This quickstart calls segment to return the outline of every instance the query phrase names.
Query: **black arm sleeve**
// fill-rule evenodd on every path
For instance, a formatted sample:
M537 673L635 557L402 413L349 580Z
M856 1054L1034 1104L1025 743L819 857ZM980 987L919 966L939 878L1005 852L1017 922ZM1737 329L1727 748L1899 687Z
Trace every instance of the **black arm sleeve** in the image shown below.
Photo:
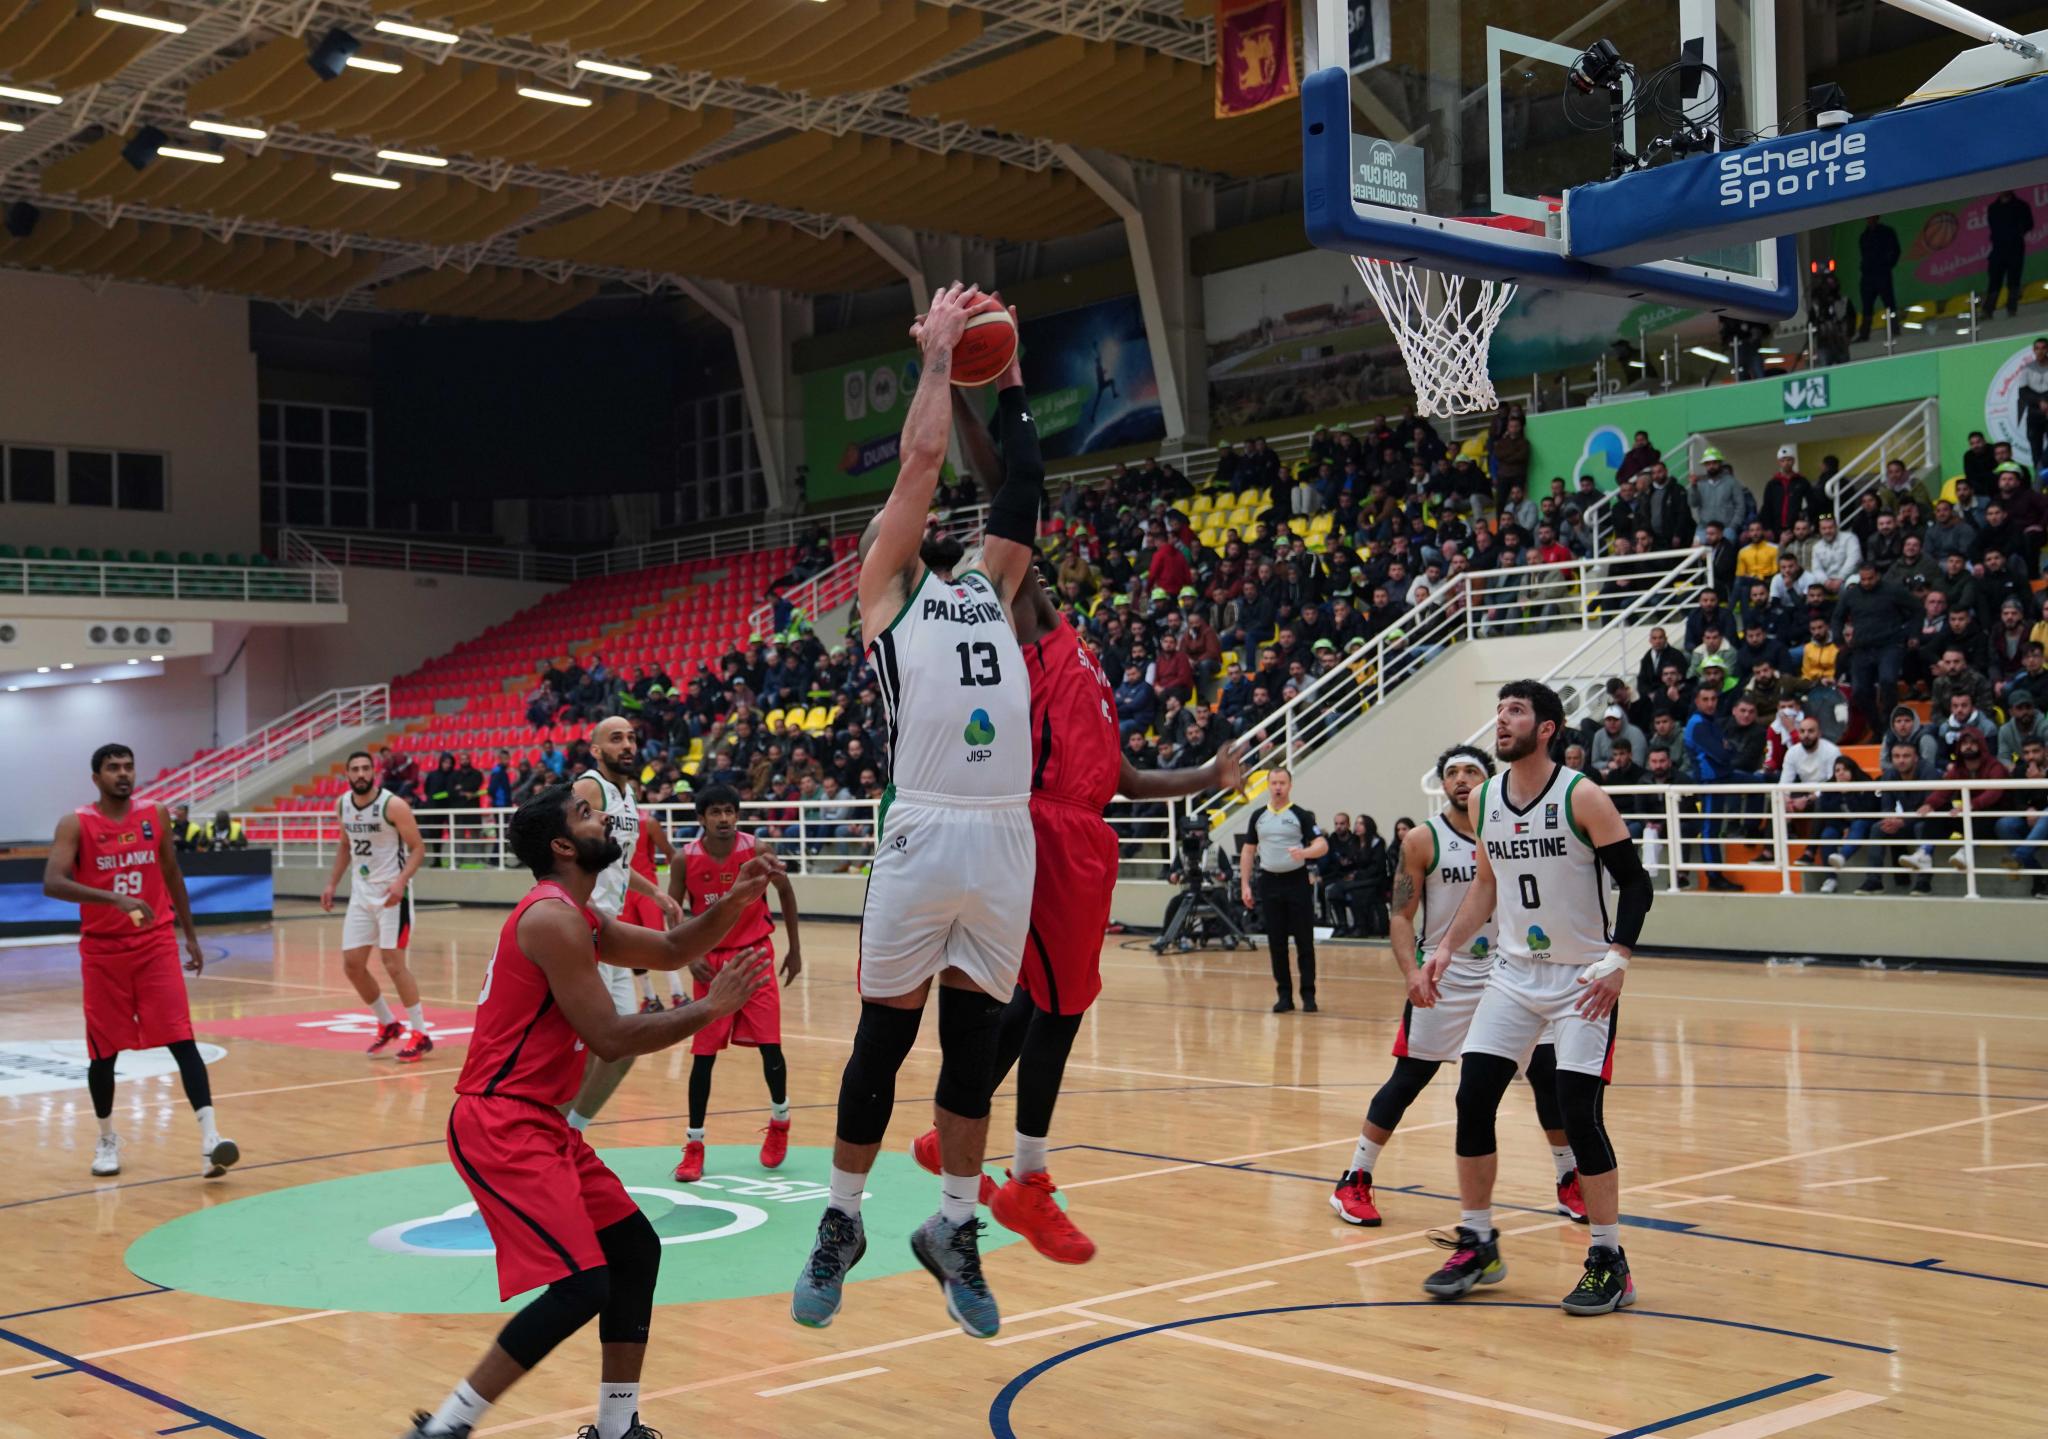
M1633 949L1639 941L1643 924L1653 902L1653 887L1649 876L1642 866L1634 840L1625 838L1598 848L1596 852L1599 862L1615 880L1619 888L1617 912L1613 928L1612 942Z
M998 392L996 433L1004 464L1004 480L991 499L985 530L990 536L1032 546L1036 539L1045 475L1036 428L1028 410L1025 390L1019 385Z

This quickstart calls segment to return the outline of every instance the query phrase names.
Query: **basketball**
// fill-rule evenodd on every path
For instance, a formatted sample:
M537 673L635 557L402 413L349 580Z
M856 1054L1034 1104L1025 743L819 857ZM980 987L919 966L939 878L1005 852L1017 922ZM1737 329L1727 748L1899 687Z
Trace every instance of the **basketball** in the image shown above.
M954 353L952 384L963 387L978 387L995 381L1011 363L1019 344L1016 325L1006 306L996 296L985 296L977 301Z

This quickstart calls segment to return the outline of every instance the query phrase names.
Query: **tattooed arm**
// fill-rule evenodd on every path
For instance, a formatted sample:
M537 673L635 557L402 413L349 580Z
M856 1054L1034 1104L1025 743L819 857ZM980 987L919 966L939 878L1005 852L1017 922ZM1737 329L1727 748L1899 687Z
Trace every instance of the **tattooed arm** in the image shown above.
M1404 838L1392 880L1390 904L1390 944L1392 957L1403 980L1409 987L1411 1000L1418 997L1416 987L1424 957L1419 948L1416 921L1419 902L1434 846L1428 825L1417 825Z

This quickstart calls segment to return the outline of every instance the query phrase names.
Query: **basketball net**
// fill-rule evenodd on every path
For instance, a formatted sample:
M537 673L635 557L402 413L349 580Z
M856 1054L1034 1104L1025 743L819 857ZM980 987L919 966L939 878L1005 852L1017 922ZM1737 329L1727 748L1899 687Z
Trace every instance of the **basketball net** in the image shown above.
M1353 256L1358 272L1394 333L1413 384L1419 413L1427 418L1490 411L1498 405L1488 366L1490 340L1517 288L1515 283L1477 280L1405 263Z

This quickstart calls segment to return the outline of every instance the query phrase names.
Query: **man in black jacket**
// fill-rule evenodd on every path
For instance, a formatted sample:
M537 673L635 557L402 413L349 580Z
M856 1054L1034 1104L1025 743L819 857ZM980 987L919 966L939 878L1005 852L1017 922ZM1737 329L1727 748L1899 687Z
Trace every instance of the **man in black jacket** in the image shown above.
M1987 316L1996 310L2002 287L2006 293L2008 317L2016 314L2023 282L2026 239L2034 224L2033 209L2012 191L2006 190L1986 208L1986 220L1989 242L1987 275L1988 289L1985 311Z
M1861 314L1857 338L1860 342L1870 337L1877 301L1882 298L1888 312L1897 313L1898 307L1892 273L1903 253L1897 233L1877 216L1870 216L1859 238L1859 282Z
M1833 632L1836 642L1848 646L1853 698L1873 729L1880 725L1892 710L1902 669L1906 637L1919 616L1909 594L1883 578L1875 560L1866 555L1858 571L1858 584L1843 586L1835 610Z

